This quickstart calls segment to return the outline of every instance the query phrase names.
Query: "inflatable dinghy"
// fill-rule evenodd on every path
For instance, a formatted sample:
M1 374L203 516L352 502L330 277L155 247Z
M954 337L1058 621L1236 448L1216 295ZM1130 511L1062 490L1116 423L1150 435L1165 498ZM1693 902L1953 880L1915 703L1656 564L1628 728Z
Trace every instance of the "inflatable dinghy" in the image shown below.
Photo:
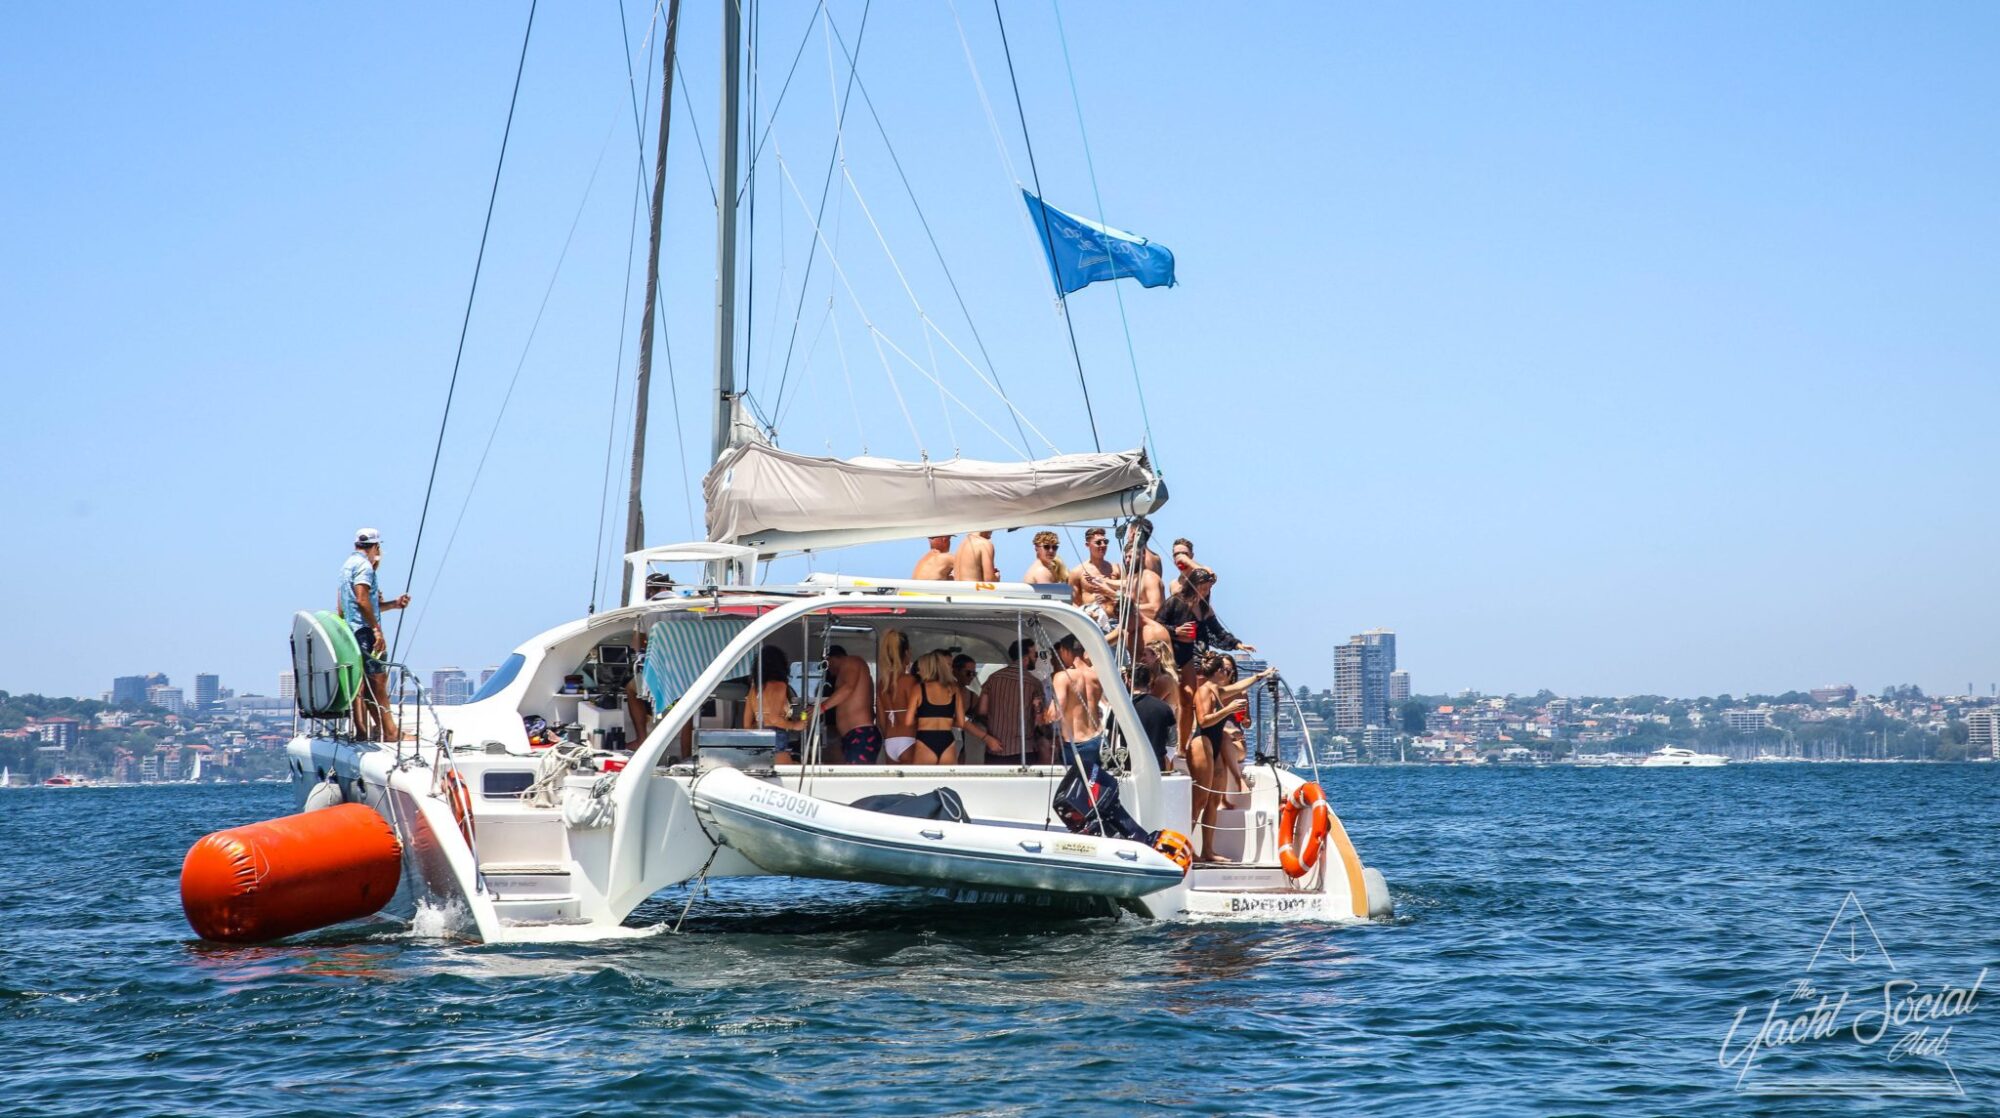
M301 715L311 718L345 717L349 714L360 687L363 665L361 654L351 630L339 616L326 611L299 611L294 617L291 645L297 706Z
M714 836L768 872L794 876L926 887L976 886L1002 890L1098 896L1126 899L1145 896L1181 884L1186 870L1168 856L1142 842L1047 830L1035 825L920 818L864 809L803 794L728 767L702 773L691 790L694 805Z

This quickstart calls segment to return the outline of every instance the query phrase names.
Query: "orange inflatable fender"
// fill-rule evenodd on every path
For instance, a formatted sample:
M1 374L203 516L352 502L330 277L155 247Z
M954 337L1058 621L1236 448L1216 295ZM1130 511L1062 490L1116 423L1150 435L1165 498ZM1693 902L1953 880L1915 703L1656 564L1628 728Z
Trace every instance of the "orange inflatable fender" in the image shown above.
M184 912L192 929L204 939L235 943L262 942L371 915L383 908L394 895L401 877L401 847L390 824L365 804L345 804L213 833L198 840L185 857L180 883Z
M1331 830L1332 814L1319 785L1315 782L1304 783L1282 802L1279 815L1279 833L1282 843L1279 853L1279 862L1285 873L1292 878L1301 878L1319 861L1323 845ZM1309 811L1311 817L1309 833L1301 853L1295 846L1298 819L1301 811Z

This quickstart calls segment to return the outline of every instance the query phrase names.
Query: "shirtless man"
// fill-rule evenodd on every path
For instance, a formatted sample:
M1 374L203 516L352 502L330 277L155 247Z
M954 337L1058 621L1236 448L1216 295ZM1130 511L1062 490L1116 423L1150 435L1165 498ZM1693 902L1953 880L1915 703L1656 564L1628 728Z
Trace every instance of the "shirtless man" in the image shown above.
M1067 572L1058 556L1059 538L1055 532L1046 530L1035 533L1034 537L1035 559L1021 579L1029 585L1043 585L1060 584L1067 581Z
M1137 551L1143 553L1143 567L1157 577L1163 577L1163 564L1161 558L1148 544L1152 527L1150 520L1142 516L1137 516L1128 521L1126 533L1121 548L1121 556L1125 564L1130 568L1132 552Z
M830 646L826 667L834 686L832 693L818 703L820 712L833 718L835 728L840 734L842 757L848 764L870 764L878 762L883 746L883 738L875 722L874 689L871 671L864 660L847 654L841 645Z
M951 535L929 537L930 550L921 557L913 570L912 579L932 581L952 581L954 577L954 563L951 548Z
M1103 687L1076 637L1066 634L1055 643L1062 670L1054 675L1054 685L1059 729L1063 742L1064 764L1077 765L1079 757L1086 768L1098 764L1102 738L1102 725L1099 712L1103 697Z
M1107 630L1115 624L1117 605L1117 570L1105 557L1109 546L1108 534L1103 527L1092 527L1084 533L1088 556L1070 572L1069 582L1072 589L1072 603L1085 609L1102 630Z
M955 555L953 562L953 577L958 581L994 583L999 579L991 530L969 533Z
M1121 547L1120 578L1112 581L1120 596L1136 591L1134 605L1140 616L1149 619L1156 618L1165 598L1165 585L1161 577L1159 557L1148 546L1152 525L1146 517L1135 517L1128 523Z

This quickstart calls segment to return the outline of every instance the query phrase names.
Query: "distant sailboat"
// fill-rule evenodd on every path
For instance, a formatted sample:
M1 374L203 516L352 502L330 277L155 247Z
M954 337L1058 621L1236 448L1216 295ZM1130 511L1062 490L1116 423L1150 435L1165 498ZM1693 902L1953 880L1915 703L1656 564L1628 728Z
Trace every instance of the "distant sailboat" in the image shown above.
M203 754L195 753L193 764L185 780L186 783L197 783L201 782Z

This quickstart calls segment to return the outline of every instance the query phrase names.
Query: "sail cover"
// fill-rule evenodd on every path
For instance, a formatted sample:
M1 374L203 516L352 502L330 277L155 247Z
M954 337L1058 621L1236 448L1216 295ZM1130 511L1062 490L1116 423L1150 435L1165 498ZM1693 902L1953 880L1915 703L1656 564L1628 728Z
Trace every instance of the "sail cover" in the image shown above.
M704 479L709 540L750 544L767 550L826 546L1062 522L1071 519L1101 519L1146 512L1164 501L1164 490L1141 449L1112 453L1073 454L1020 462L994 462L959 459L937 462L908 462L865 457L846 459L798 455L761 442L732 447Z

